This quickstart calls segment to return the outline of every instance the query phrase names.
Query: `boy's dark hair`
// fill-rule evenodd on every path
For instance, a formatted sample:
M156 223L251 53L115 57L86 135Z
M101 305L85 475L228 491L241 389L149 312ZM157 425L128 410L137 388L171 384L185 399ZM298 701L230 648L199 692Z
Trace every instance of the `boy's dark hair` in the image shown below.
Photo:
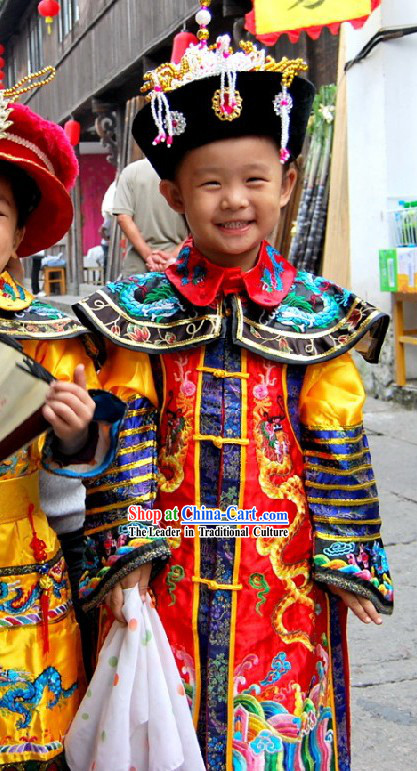
M39 204L41 198L41 194L37 184L27 172L10 162L6 161L0 161L0 176L7 180L10 184L18 214L17 225L19 229L24 227L32 211L34 211Z

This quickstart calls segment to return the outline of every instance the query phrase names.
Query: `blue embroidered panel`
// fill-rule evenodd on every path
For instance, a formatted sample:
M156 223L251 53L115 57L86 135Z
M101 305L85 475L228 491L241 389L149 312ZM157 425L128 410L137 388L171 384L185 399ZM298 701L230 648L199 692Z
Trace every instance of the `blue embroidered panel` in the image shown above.
M227 590L209 590L202 585L200 598L199 619L200 647L202 678L202 704L206 707L201 711L198 729L200 743L206 750L206 764L208 769L226 771L225 761L227 748L228 661L232 602L232 592ZM201 487L201 502L206 505L224 510L229 505L239 503L240 468L241 448L239 444L225 444L220 450L210 441L202 441L200 461ZM241 436L241 378L221 378L205 372L203 376L202 403L200 434L232 438ZM201 558L201 576L222 583L232 583L235 539L213 539L202 539ZM233 347L224 337L217 342L207 346L204 366L229 372L241 372L241 351Z
M291 425L299 443L301 440L301 431L299 405L299 399L305 376L306 370L304 366L289 365L287 368L287 402Z

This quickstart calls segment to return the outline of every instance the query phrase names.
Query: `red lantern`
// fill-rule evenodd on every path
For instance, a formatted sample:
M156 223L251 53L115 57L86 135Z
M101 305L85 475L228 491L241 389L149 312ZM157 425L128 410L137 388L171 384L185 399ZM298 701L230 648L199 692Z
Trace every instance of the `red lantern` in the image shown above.
M192 33L185 30L181 30L174 38L171 58L171 62L177 64L180 62L185 52L190 45L198 44L198 40L196 36Z
M0 68L3 68L4 67L6 63L4 58L1 55L0 58Z
M0 44L0 55L4 54L5 53L5 49L4 45Z
M64 131L72 146L78 145L80 140L81 128L80 124L77 120L69 119L64 125Z
M4 80L5 78L5 73L1 71L0 72L0 82Z
M41 0L38 5L38 11L41 16L45 17L46 25L47 23L48 34L51 34L52 28L53 19L61 10L59 2L56 0Z

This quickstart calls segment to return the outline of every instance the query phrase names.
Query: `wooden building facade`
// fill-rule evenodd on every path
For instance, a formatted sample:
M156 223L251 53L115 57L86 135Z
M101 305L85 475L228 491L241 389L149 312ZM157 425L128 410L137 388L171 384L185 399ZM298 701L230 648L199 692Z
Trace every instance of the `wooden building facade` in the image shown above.
M183 27L194 28L193 16L200 4L194 0L60 0L61 12L54 21L51 35L47 34L45 22L37 13L38 0L2 0L0 7L0 41L6 48L7 85L11 85L30 71L35 71L47 64L53 64L57 71L55 85L27 95L26 101L43 116L60 123L72 116L80 121L85 132L94 124L94 110L102 104L114 105L123 109L127 100L138 94L144 71L170 57L173 35ZM303 56L310 64L312 79L320 85L334 79L336 71L337 40L325 33L319 41L311 41L305 37L294 47L283 37L275 48L275 55ZM237 21L239 6L243 8L248 4L237 0L212 0L215 27L235 31L235 38L243 28L243 24Z
M59 16L54 19L51 35L47 33L45 22L38 13L38 0L0 0L0 41L6 48L6 86L12 85L30 72L37 71L48 63L56 67L56 80L48 87L27 93L23 100L43 116L62 124L71 117L81 123L81 153L90 156L81 165L81 188L75 201L79 232L83 231L84 244L79 233L75 238L78 263L91 242L86 236L85 211L95 209L110 176L117 174L132 157L132 146L127 139L133 112L137 105L144 72L162 62L170 59L173 37L182 27L195 31L194 15L200 4L195 0L59 0L61 8ZM317 42L304 37L294 46L283 36L271 52L276 58L302 56L310 64L310 77L319 85L335 81L338 40L325 31ZM213 38L222 31L228 31L237 41L250 35L244 29L244 13L248 8L249 0L212 0L213 19L211 29ZM94 168L96 183L94 204L88 199L93 187L83 175ZM99 154L100 141L104 155L100 161L92 156ZM113 169L110 173L103 164L106 156Z

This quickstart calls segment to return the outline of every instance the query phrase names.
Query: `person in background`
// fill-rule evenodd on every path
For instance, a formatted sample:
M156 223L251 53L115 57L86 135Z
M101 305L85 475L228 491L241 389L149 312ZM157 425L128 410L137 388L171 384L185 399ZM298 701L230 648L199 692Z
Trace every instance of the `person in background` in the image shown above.
M45 292L40 292L39 277L42 265L42 259L45 255L45 250L42 250L32 256L31 277L31 291L34 296L45 296Z
M188 235L188 231L184 217L172 211L158 189L160 180L147 158L129 164L122 172L119 179L114 200L113 211L123 232L130 242L130 247L122 268L124 277L153 270L162 271L175 260L183 242Z

